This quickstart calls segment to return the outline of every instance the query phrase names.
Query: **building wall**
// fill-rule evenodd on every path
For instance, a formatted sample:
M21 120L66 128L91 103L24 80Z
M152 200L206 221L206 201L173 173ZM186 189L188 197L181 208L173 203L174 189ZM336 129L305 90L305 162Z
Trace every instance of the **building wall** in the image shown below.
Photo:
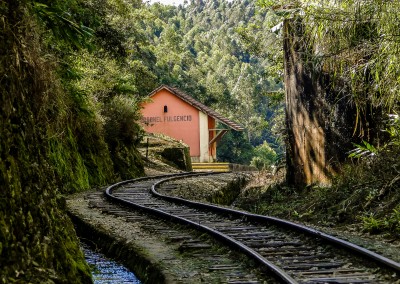
M190 157L199 157L205 155L205 152L201 153L200 146L200 115L198 110L166 90L162 89L151 97L152 102L144 103L142 111L144 127L147 132L154 133L161 133L176 139L181 140L190 146ZM167 106L167 112L164 112L164 107ZM207 134L207 148L208 146L208 132ZM208 150L207 152L207 161L208 159ZM207 119L206 121L206 128L207 126Z

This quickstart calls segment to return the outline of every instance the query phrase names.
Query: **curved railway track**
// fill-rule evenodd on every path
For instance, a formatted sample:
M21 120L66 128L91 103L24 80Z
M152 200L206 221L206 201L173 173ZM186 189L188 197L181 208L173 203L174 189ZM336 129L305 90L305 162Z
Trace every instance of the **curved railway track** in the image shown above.
M141 178L118 183L107 188L105 195L109 200L150 213L171 221L189 225L199 230L206 232L235 249L242 252L272 273L280 282L287 283L400 283L400 264L370 251L348 242L304 226L291 222L271 217L253 214L210 204L206 204L160 194L157 189L163 188L164 192L180 185L174 181L187 177L211 175L208 173L183 173L163 176Z

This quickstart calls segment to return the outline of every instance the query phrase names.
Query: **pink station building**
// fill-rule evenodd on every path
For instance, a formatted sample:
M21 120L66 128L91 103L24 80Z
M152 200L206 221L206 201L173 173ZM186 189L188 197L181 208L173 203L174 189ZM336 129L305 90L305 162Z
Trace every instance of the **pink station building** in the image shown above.
M150 101L142 104L142 110L144 129L150 133L161 133L177 140L181 140L190 147L190 154L192 162L214 162L216 159L217 143L228 130L243 131L243 127L236 123L229 120L193 98L185 93L176 88L164 85L162 85L149 94ZM216 120L228 128L216 128Z

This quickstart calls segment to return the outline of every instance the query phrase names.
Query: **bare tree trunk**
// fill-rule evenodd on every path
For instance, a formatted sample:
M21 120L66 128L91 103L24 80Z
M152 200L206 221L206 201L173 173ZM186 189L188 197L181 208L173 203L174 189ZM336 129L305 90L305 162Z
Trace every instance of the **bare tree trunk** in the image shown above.
M346 158L346 152L351 149L352 128L355 110L348 104L339 101L335 92L330 87L329 76L315 69L312 63L313 50L306 43L302 24L300 20L285 21L284 28L284 58L286 101L286 123L288 134L286 141L287 155L287 165L288 169L287 180L290 185L302 186L313 184L327 185L331 183L331 179L340 170L340 166Z

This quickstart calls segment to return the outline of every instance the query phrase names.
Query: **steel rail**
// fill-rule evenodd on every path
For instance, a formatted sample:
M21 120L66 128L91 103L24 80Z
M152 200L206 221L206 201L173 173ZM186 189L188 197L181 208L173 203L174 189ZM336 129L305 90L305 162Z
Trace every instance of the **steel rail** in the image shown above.
M211 228L199 222L193 221L161 210L138 204L132 201L126 200L122 197L113 196L112 190L126 184L150 180L154 180L151 186L150 192L154 197L194 208L205 209L210 212L216 212L254 222L273 224L320 238L334 245L350 250L385 266L399 273L400 271L400 264L394 261L369 250L349 242L303 225L274 217L262 215L254 214L247 212L200 202L187 200L182 198L165 195L158 192L157 189L160 185L166 182L184 178L209 175L222 174L218 173L203 172L197 173L184 172L184 173L147 177L123 181L110 186L105 190L105 195L119 203L139 209L156 215L166 219L174 220L180 223L187 224L199 230L204 231L217 238L223 240L233 247L241 251L259 263L266 266L282 283L299 283L279 267L275 265L253 249L239 241L223 233L217 229Z
M240 217L246 217L247 220L261 222L271 223L287 227L314 236L318 237L338 246L349 249L370 259L380 263L400 274L400 263L378 254L365 248L339 238L330 235L309 227L289 221L278 218L265 215L260 215L234 209L222 207L214 205L185 199L166 195L157 192L156 187L165 182L181 178L183 177L168 177L159 181L153 185L151 190L152 194L159 198L173 202L191 206L198 208L211 210L217 212L234 215Z
M105 191L105 196L121 204L154 214L163 218L176 220L183 224L189 225L197 229L208 233L226 242L233 247L244 253L266 267L283 283L292 284L297 284L299 283L295 280L284 271L266 259L261 255L249 247L223 233L209 227L185 218L174 215L161 210L141 205L112 195L112 190L122 185L134 182L161 178L166 176L157 176L153 177L147 177L129 180L120 182L109 187ZM173 174L164 179L153 184L152 188L157 184L172 179L183 177L189 177L205 175L210 175L210 173L183 173L179 174Z

